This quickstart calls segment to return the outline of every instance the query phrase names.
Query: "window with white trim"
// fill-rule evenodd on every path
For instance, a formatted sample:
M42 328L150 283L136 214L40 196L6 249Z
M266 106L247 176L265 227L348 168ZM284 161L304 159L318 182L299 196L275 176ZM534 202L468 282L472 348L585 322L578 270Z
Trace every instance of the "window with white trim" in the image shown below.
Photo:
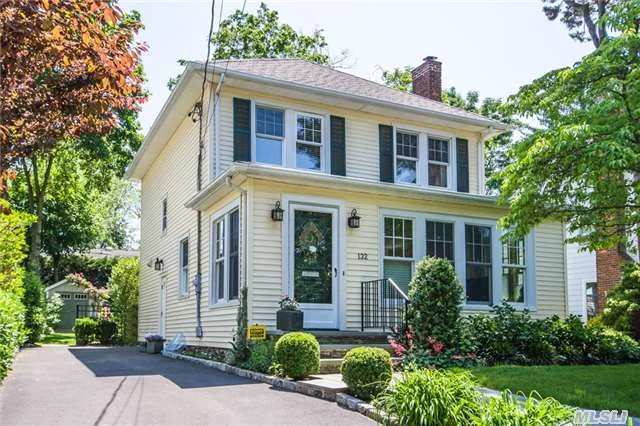
M179 291L181 295L187 295L188 291L189 263L189 246L188 237L180 240L179 257Z
M384 278L390 278L406 293L408 290L408 286L413 274L414 247L413 226L413 220L411 219L396 217L384 217L384 247L383 270Z
M426 222L426 255L428 256L442 258L450 260L452 264L455 262L454 253L454 228L453 223L428 220Z
M168 222L168 205L167 198L162 199L161 210L161 231L164 232L167 230Z
M255 162L282 165L283 161L282 155L283 151L284 135L284 111L282 110L260 106L255 106L255 141L256 145Z
M396 131L396 182L415 184L417 180L418 148L418 136L419 135L400 131Z
M448 179L450 159L450 142L448 139L444 139L428 136L428 186L444 187L444 188L448 187Z
M465 224L465 250L466 272L466 297L467 303L488 304L492 303L492 282L491 227L485 226Z
M239 287L239 244L240 222L239 210L237 208L224 215L214 222L212 231L213 251L213 277L212 286L213 302L218 302L238 299Z
M504 242L502 246L502 298L508 302L519 303L525 303L526 269L525 238L514 238Z
M312 170L322 170L322 147L323 143L322 130L322 117L298 113L296 116L296 168Z

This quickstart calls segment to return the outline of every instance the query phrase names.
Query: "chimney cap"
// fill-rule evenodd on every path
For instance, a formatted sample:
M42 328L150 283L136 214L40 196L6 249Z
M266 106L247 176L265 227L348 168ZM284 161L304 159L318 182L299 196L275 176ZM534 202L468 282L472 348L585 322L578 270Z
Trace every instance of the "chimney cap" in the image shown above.
M427 57L423 58L423 61L434 61L438 59L438 57L436 56L425 56Z

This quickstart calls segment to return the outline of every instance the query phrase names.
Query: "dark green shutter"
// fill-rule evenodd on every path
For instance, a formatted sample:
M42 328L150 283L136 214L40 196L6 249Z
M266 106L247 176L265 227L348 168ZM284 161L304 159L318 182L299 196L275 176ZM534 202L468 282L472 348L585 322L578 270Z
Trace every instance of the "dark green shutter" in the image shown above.
M331 115L330 119L331 163L331 174L335 175L346 176L346 157L345 134L345 118Z
M393 147L393 127L391 126L380 124L379 127L379 158L380 180L382 182L394 182Z
M457 192L469 192L469 159L468 140L460 138L456 138L456 152L457 174Z
M234 155L233 157L234 161L251 161L251 104L250 100L237 98L233 98L233 124L234 128L233 135L233 141L234 147L233 151Z

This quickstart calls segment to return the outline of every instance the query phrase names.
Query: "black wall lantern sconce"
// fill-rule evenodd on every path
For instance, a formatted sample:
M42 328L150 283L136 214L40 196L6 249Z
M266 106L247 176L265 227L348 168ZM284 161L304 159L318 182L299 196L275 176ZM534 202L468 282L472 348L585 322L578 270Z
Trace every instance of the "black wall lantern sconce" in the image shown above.
M160 271L163 269L164 265L164 263L162 259L156 258L155 262L154 263L154 270L159 271Z
M360 227L360 221L361 217L357 215L357 210L354 208L351 213L351 215L348 219L348 226L355 229Z
M280 206L280 201L276 201L275 206L271 211L271 217L273 221L275 221L279 222L283 221L283 215L284 211Z

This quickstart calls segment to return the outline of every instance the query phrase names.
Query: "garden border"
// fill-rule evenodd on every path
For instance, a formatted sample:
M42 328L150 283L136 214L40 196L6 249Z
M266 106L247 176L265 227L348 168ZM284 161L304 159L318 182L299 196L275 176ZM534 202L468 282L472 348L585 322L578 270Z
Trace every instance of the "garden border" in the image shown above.
M167 358L195 363L227 373L250 379L256 381L266 383L276 388L299 393L337 403L341 407L358 412L375 421L381 423L388 423L388 420L384 413L377 410L373 405L351 395L324 387L319 386L303 381L295 381L250 370L244 369L221 362L194 357L166 351L162 351L161 355Z

